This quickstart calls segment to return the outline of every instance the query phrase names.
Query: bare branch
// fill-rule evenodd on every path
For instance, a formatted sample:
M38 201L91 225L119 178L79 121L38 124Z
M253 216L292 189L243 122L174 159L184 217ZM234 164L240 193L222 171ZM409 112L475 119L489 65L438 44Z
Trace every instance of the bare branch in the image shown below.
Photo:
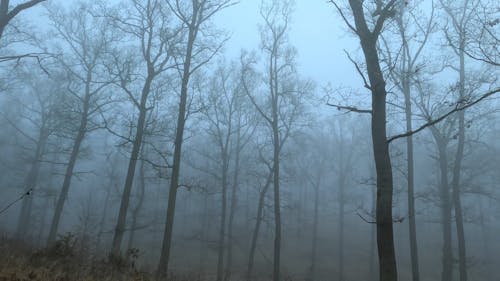
M347 19L342 10L334 0L330 0L330 1L335 7L343 19L346 24L354 33L358 34L357 30L356 29Z
M387 143L391 143L393 141L397 139L406 137L411 136L423 130L428 127L432 126L442 121L451 115L455 113L466 109L497 93L500 92L500 88L496 88L484 94L480 97L474 101L466 103L458 102L454 108L445 114L441 116L434 120L431 120L418 128L414 130L410 131L390 137L387 141Z
M348 112L365 113L372 114L372 110L363 109L359 109L355 107L349 106L343 106L329 103L328 101L327 104L329 106L331 106L337 108L337 110L347 110Z
M370 90L371 90L371 86L369 85L368 81L364 75L361 69L355 60L353 59L352 58L348 52L344 49L344 51L348 58L354 65L357 71L360 75L362 78L364 83L364 87Z

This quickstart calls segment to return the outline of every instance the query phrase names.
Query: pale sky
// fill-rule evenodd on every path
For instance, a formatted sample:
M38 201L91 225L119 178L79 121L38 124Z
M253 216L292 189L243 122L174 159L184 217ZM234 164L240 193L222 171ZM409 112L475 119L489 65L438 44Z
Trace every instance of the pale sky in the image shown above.
M362 88L362 82L354 67L348 60L343 50L348 50L353 56L361 59L358 40L348 33L344 23L337 14L332 5L325 0L295 0L295 7L292 17L292 22L289 34L290 42L298 51L299 72L305 77L313 79L318 84L318 91L329 82L334 88L347 86L357 88ZM260 40L258 26L262 21L259 12L261 0L240 0L239 3L224 10L215 16L215 22L218 28L224 29L231 34L231 38L227 43L224 54L228 59L238 59L241 49L252 50L258 50ZM36 24L43 28L43 24L48 24L47 20L40 18L40 13L44 13L43 7L39 6L34 9L30 9L21 15L24 19ZM67 4L76 0L48 0L53 3Z
M346 86L359 87L361 82L354 68L345 56L344 49L352 53L354 58L358 52L358 41L346 30L345 26L336 13L333 6L325 0L296 0L296 6L292 15L292 24L289 36L291 43L297 48L299 67L301 74L316 81L320 87L331 81L333 87ZM226 47L226 51L231 58L237 56L242 48L249 50L257 49L260 41L258 30L258 24L262 22L259 13L260 0L241 0L240 3L227 9L217 16L216 24L231 32L232 36Z

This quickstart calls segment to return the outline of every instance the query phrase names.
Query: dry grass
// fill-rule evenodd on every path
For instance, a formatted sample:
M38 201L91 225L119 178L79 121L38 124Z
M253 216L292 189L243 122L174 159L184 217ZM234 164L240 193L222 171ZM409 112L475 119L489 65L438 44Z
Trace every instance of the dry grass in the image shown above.
M31 249L22 243L4 238L0 239L0 281L108 281L145 281L152 280L150 274L140 271L135 268L133 260L121 259L112 263L105 260L97 260L87 257L79 255L75 250L75 239L70 235L61 237L54 246L48 249Z

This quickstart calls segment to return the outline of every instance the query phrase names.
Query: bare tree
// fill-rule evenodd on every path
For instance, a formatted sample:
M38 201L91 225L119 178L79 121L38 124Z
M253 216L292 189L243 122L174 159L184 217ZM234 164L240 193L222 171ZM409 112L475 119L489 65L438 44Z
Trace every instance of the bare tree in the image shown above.
M26 75L25 80L28 86L26 90L27 95L17 95L11 102L20 104L22 109L21 116L27 122L14 122L7 116L3 116L9 125L13 127L23 138L27 139L30 144L28 147L33 145L33 155L30 159L30 167L26 175L23 185L23 195L21 210L17 228L17 235L21 240L26 236L29 229L32 214L33 196L38 184L40 169L49 145L49 138L61 130L64 117L63 113L66 99L62 96L63 90L53 80L43 81L34 77ZM26 103L24 99L34 101Z
M434 6L431 7L431 11L428 20L418 8L423 2L411 3L400 3L399 11L395 14L396 28L396 32L399 36L394 56L390 48L390 37L388 40L385 35L381 37L384 47L387 49L381 53L388 65L389 70L388 75L390 80L404 96L404 105L406 124L406 131L412 131L413 127L412 94L412 85L422 66L422 54L436 25L434 21ZM418 254L415 207L414 145L412 136L406 137L407 163L407 174L406 172L408 192L407 198L408 206L408 211L410 251L412 270L412 279L416 281L420 280ZM419 38L419 40L409 40L409 38Z
M154 102L149 99L150 94L153 89L161 87L157 78L168 70L177 66L174 58L180 39L181 29L178 25L171 26L172 14L163 2L158 0L133 0L131 8L120 6L124 10L120 12L111 11L105 15L112 21L113 26L134 44L129 47L129 53L119 53L118 48L114 54L114 63L113 70L118 78L117 84L126 95L132 103L138 114L133 137L124 139L132 143L132 149L130 155L126 178L120 206L118 218L113 238L111 257L116 257L120 256L120 250L125 230L126 218L136 167L144 136L147 112L154 108ZM141 88L139 96L135 93L137 88Z
M219 51L226 40L218 41L214 44L206 41L216 38L217 34L211 34L208 30L205 30L206 26L214 15L227 7L233 4L231 0L193 0L185 2L178 0L170 0L166 2L170 10L187 29L187 36L184 43L185 45L180 58L181 62L178 68L179 74L181 81L180 96L174 145L174 151L172 165L172 172L170 180L169 192L164 235L159 263L156 276L158 280L167 277L170 254L175 212L175 208L177 192L179 185L181 162L182 146L184 139L184 132L187 115L188 87L192 74L208 63Z
M221 65L217 68L210 81L207 97L202 110L204 117L208 124L208 133L218 150L213 156L210 152L205 153L209 159L215 163L209 166L217 167L217 171L211 173L217 176L216 181L221 183L221 218L219 228L218 255L216 280L220 281L229 279L230 269L228 265L231 261L231 251L229 251L230 237L225 231L232 231L232 221L234 217L236 194L236 183L239 171L239 154L244 146L241 139L243 133L245 135L245 125L242 121L242 116L241 116L243 97L239 81L238 71L235 64L228 66ZM234 161L234 177L237 177L231 185L230 176L230 162ZM232 185L230 205L228 209L228 194ZM228 255L226 265L226 267L224 261L226 250ZM244 139L243 142L248 141Z
M79 120L79 124L72 138L73 142L61 189L55 209L48 237L47 244L51 246L55 241L60 221L68 194L82 144L87 135L100 127L96 123L95 116L102 112L111 101L110 97L105 98L102 93L106 86L111 84L110 78L106 79L108 75L103 63L111 44L114 39L107 26L107 22L92 16L91 13L93 8L90 3L81 2L76 4L78 8L69 12L53 6L49 8L50 18L56 31L57 36L70 51L60 56L60 63L69 76L67 90L71 97L76 100L74 110Z
M263 1L261 4L260 13L264 22L261 28L261 50L265 54L267 70L262 74L266 82L263 90L265 95L256 97L256 93L251 91L244 73L248 72L254 62L247 60L243 67L243 87L249 99L269 129L269 135L272 145L272 179L274 195L274 236L273 273L273 280L280 280L281 248L281 223L280 178L280 161L282 149L293 129L299 125L299 116L303 113L304 105L304 96L312 92L312 84L308 81L302 80L295 69L295 49L289 45L287 35L293 5L293 1Z
M354 21L353 25L336 1L331 0L349 28L359 38L365 59L368 80L360 70L365 85L372 93L372 109L369 111L371 115L372 138L377 178L377 206L376 210L377 240L379 260L379 268L380 280L389 281L396 281L398 278L394 244L392 207L393 193L393 183L392 168L386 130L386 99L387 95L386 82L381 68L377 43L386 21L394 15L396 7L396 0L383 1L379 0L375 1L374 11L371 16L374 22L370 28L371 19L367 19L366 8L362 0L348 0Z

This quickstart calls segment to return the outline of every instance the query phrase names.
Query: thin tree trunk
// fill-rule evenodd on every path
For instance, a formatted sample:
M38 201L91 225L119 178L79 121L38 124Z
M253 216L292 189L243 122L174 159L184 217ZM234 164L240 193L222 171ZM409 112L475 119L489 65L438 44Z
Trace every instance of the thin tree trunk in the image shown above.
M420 281L419 270L418 249L417 242L416 225L414 187L415 183L414 176L414 154L413 137L409 135L406 139L407 149L407 196L409 227L410 254L411 258L412 278L413 281ZM411 93L409 72L411 71L412 67L408 67L409 61L409 52L408 48L405 48L405 54L403 57L403 68L405 72L401 76L401 81L405 102L406 131L408 132L412 131L412 116ZM404 44L407 44L406 39L404 36L404 30L403 35Z
M311 261L309 273L309 280L313 281L316 280L316 274L317 246L318 234L317 236L318 231L319 211L319 192L321 176L319 172L316 181L314 185L314 204L313 225L312 240L311 257Z
M344 238L345 216L345 182L344 175L340 174L339 177L339 195L338 199L339 207L339 223L338 236L339 234L338 243L338 281L344 281Z
M191 62L194 44L197 32L197 26L190 26L189 30L187 46L182 79L181 91L177 123L176 134L174 144L174 150L172 172L170 181L168 201L166 216L165 229L162 245L162 249L156 276L158 280L167 276L169 263L175 213L175 209L177 193L179 182L181 163L181 158L184 130L186 118L187 102L188 88L191 71ZM194 8L193 15L193 22L197 23L198 11Z
M139 196L137 205L134 209L132 213L132 220L130 234L127 249L132 249L134 244L135 232L136 232L138 216L142 208L144 202L145 192L145 169L144 164L145 160L141 159L139 170ZM141 153L143 158L144 157L143 153Z
M92 80L92 74L90 70L87 73L85 89L85 96L83 102L83 110L77 135L74 142L65 174L62 187L59 196L54 213L47 242L47 246L51 246L55 241L60 221L63 211L64 204L67 198L73 174L74 169L79 153L82 141L83 141L87 132L88 115L89 111L91 93L90 95L90 84Z
M265 199L266 194L271 184L273 173L274 172L270 171L265 184L262 190L260 191L256 219L255 226L253 231L251 243L249 251L249 256L246 275L246 280L248 281L252 280L253 276L253 270L255 253L258 237L263 216L263 211Z
M204 194L203 201L203 202L202 225L200 237L200 251L199 260L200 274L203 276L205 273L205 262L207 259L207 251L206 242L208 239L209 226L210 222L209 223L208 202L208 194Z
M227 261L224 279L224 281L229 281L231 274L232 263L233 255L232 257L233 235L233 223L236 211L237 200L238 200L237 196L239 181L240 154L242 149L241 144L241 131L240 133L241 126L241 122L239 122L237 132L236 152L235 159L235 164L233 177L233 181L231 193L231 198L230 211L228 221L228 228L227 251Z
M366 280L378 281L377 275L375 271L376 257L375 253L376 239L376 225L372 224L370 234L370 253L369 278ZM374 216L376 212L376 188L372 186L372 209L371 213L373 217ZM372 166L371 168L372 172L374 169Z
M467 281L466 247L465 242L465 233L463 219L462 208L460 196L460 177L462 162L464 154L465 136L465 110L463 110L458 113L459 122L458 126L458 142L453 171L452 186L452 191L453 203L455 214L455 221L457 232L458 249L459 271L459 281ZM460 63L459 99L462 100L465 96L465 66L464 49L465 47L462 39L462 44L459 50Z
M451 231L451 204L448 180L448 171L447 146L445 141L435 127L430 127L438 147L439 157L439 162L441 177L440 189L441 213L441 218L443 230L442 237L443 241L442 254L442 270L441 281L452 281L452 253L451 238L452 240Z
M108 186L106 190L106 194L104 202L104 206L101 218L99 225L99 230L97 234L96 243L96 252L93 260L97 259L99 253L97 251L101 248L101 244L102 236L104 232L104 229L106 221L111 192L111 187L114 182L114 174L113 172L111 176L110 174L110 180Z
M147 110L146 105L153 78L153 70L148 66L148 76L146 79L141 95L141 99L139 107L139 117L137 122L136 133L134 139L132 151L130 156L124 188L122 195L118 218L114 233L110 258L116 258L120 256L121 246L125 230L126 222L126 218L128 211L128 207L130 199L131 190L132 190L136 166L139 154L141 149L145 125Z
M273 281L280 281L280 273L281 251L281 219L280 196L280 158L280 149L279 130L277 122L277 110L276 108L275 124L273 125L274 137L274 145L273 168L273 176L274 198L275 235L274 244L273 272Z
M223 281L224 267L225 237L227 209L227 191L228 179L227 181L228 173L228 159L227 146L222 152L222 176L221 207L221 219L219 229L218 254L217 266L216 281Z

